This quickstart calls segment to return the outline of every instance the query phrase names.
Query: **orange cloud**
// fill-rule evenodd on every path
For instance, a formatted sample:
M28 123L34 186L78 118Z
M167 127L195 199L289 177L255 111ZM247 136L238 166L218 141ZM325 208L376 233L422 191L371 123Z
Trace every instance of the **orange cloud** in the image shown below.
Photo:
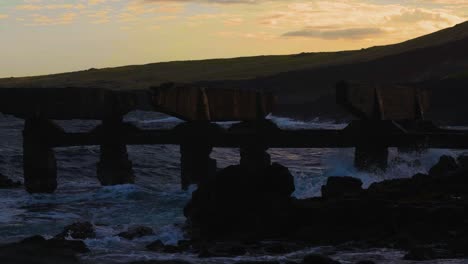
M86 7L85 5L81 4L50 4L46 5L34 4L27 4L25 5L20 5L16 6L17 11L18 10L26 10L30 11L43 10L50 10L69 9L85 9Z
M56 25L70 24L70 23L74 21L78 14L69 12L70 13L65 13L60 15L56 17L52 17L39 14L34 14L30 17L32 17L32 22L26 25L33 26Z

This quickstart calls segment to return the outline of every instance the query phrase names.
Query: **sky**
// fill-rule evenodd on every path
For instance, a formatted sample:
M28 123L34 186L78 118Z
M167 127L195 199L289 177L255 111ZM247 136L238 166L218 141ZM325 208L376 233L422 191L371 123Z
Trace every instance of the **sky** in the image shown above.
M287 0L0 0L0 77L13 77L65 72L88 69L150 63L164 61L235 57L258 55L286 54L357 49L400 42L436 31L468 20L468 0L314 0L305 1Z

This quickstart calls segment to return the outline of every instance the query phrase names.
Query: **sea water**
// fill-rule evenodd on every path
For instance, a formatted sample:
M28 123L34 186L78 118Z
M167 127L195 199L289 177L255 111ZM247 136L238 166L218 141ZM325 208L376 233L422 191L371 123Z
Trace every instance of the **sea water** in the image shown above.
M90 221L95 225L97 237L84 241L92 252L81 256L85 263L124 263L137 260L166 259L188 260L194 263L234 263L241 260L277 260L281 262L299 260L308 253L334 254L332 257L344 263L354 263L360 260L373 260L379 263L413 263L401 261L404 252L387 249L377 249L358 251L337 251L331 247L320 247L307 249L281 256L245 256L233 258L217 258L201 260L190 254L166 254L146 251L144 246L159 238L166 244L174 244L185 237L182 229L185 219L181 211L190 198L193 188L188 191L182 191L180 184L180 155L178 146L156 145L154 146L128 146L129 155L134 165L136 184L105 187L100 186L96 176L96 165L99 155L99 147L92 146L61 148L56 149L59 187L54 194L29 195L22 189L0 190L0 243L12 242L33 235L42 235L49 238L62 231L65 226L78 221ZM419 172L425 173L444 154L455 156L460 152L448 150L432 150L417 154L398 154L394 149L390 150L390 160L397 156L406 162L391 162L390 169L385 172L364 173L353 169L353 149L269 149L272 160L287 166L294 176L296 189L294 196L300 198L319 196L321 187L329 176L351 176L361 178L366 188L372 183L387 179L409 177ZM10 116L0 115L0 173L16 180L22 180L22 137L23 121ZM140 112L132 112L124 119L142 128L149 129L174 127L182 121L156 113ZM339 129L346 125L316 120L307 122L272 116L268 117L281 128L290 129L314 128ZM134 225L149 226L155 230L155 235L129 241L115 235ZM239 162L239 151L235 149L221 149L215 148L212 154L220 167L225 167ZM94 121L59 121L60 125L68 131L89 131L99 124ZM426 263L468 263L463 260L440 260ZM222 123L224 127L233 123Z

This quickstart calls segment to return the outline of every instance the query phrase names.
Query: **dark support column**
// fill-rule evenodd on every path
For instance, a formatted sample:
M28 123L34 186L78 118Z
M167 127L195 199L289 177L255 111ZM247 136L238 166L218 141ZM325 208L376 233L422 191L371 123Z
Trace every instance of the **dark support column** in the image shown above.
M378 135L384 135L388 133L405 133L404 129L393 121L389 120L357 120L352 122L343 130L346 136L358 136L368 139L357 143L355 150L354 164L357 169L366 171L378 169L386 170L388 166L388 146L383 145L373 136Z
M101 133L103 133L105 140L100 147L100 160L97 165L97 176L102 185L106 186L124 184L133 184L135 179L131 162L128 157L127 147L125 144L118 141L119 132L123 127L122 117L103 120Z
M215 176L217 169L217 160L210 158L213 147L207 143L203 142L203 138L208 138L219 133L223 130L219 125L205 121L191 121L179 125L174 129L174 133L179 133L184 139L180 146L181 162L181 176L182 188L186 191L191 184L198 184L199 189L207 187Z
M57 167L55 155L50 143L50 139L53 139L56 134L63 131L50 120L39 118L25 119L25 127L23 133L23 158L24 182L26 189L29 193L53 193L57 187Z
M356 169L365 170L379 169L386 170L388 166L388 148L376 145L374 146L368 145L366 146L362 146L356 147L355 152L355 159L354 161Z

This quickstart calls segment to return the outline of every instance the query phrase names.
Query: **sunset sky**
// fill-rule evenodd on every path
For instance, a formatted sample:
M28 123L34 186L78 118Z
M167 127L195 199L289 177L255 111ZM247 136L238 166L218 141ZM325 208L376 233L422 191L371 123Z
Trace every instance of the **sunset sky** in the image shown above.
M286 0L68 0L0 0L0 77L35 75L132 64L140 64L163 61L245 56L268 54L286 54L304 52L346 50L399 42L422 35L466 21L468 17L468 0L341 0L337 1L319 0L302 1Z

